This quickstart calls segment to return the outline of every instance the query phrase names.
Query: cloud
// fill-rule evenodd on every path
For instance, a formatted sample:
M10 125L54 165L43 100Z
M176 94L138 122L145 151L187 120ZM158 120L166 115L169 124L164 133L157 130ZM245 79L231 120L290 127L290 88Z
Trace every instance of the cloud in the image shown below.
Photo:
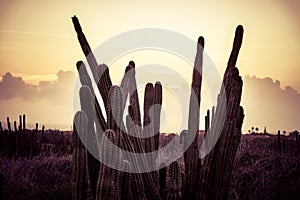
M245 110L245 122L242 128L246 131L252 127L252 126L257 127L262 131L265 125L271 132L275 132L277 130L287 130L287 131L300 128L299 119L300 121L300 93L290 86L283 88L278 80L273 81L271 78L261 78L246 76L244 79L244 85L242 97L242 103Z
M60 70L56 75L57 75L57 80L53 81L40 81L38 85L39 90L38 94L39 98L46 98L50 100L55 103L71 103L71 101L73 97L73 93L75 76L74 72L70 71L64 71Z
M75 76L74 72L70 71L64 71L60 70L57 74L57 79L54 81L41 81L36 85L31 84L27 83L20 77L14 77L11 73L7 72L6 74L2 76L2 81L0 81L0 100L5 100L19 98L23 100L33 100L46 99L54 103L63 104L70 103L72 99L72 95L74 84Z
M38 92L37 87L36 85L29 84L25 83L21 77L13 77L11 73L7 72L6 74L2 76L2 81L0 81L0 99L10 99L14 98L31 99L36 97Z

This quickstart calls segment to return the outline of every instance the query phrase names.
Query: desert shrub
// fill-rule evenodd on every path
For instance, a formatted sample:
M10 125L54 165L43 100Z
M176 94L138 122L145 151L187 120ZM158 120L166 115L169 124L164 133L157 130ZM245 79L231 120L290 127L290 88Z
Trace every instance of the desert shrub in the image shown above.
M71 199L71 186L70 181L72 170L72 160L71 156L63 156L59 157L55 156L44 157L40 156L37 156L32 159L25 158L7 159L1 159L0 170L4 175L4 198L7 199Z
M255 136L243 136L240 145L239 151L237 153L232 178L232 185L233 189L237 195L238 199L299 199L300 183L300 155L293 152L293 141L286 137L287 142L286 144L288 149L287 153L280 155L276 146L276 137L274 136L265 137Z

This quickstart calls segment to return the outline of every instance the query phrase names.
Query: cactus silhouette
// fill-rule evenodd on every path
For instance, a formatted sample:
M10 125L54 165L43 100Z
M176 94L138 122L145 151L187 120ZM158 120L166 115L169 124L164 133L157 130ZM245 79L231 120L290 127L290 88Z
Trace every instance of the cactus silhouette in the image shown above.
M160 118L162 102L162 86L160 82L146 84L143 105L143 120L141 115L135 75L135 63L131 60L126 68L120 86L113 86L110 78L108 65L98 64L93 54L76 16L72 20L79 42L92 73L93 79L89 78L85 64L81 60L76 64L81 84L80 94L81 110L75 116L85 128L78 131L78 127L74 127L73 171L76 177L82 177L79 182L73 179L73 183L81 184L81 188L73 187L73 199L92 197L92 199L149 199L153 200L166 199L227 199L233 162L240 139L244 113L240 103L243 82L236 67L236 63L243 37L243 26L237 26L232 49L223 78L223 84L218 98L217 105L208 110L205 119L205 152L208 148L206 157L199 158L203 150L200 146L198 137L199 128L203 59L204 37L199 37L197 44L197 51L195 59L192 79L188 121L188 130L183 130L180 135L180 142L186 150L184 154L184 169L180 169L177 161L172 162L169 167L161 163L161 169L148 172L150 168L155 169L158 158L157 152L159 148L160 130ZM92 147L104 162L99 163L99 167L94 167L94 162L89 161L89 153L78 141L78 135L82 130L87 141L91 140ZM92 80L96 82L104 104L106 115L106 121L92 87ZM103 163L110 163L125 170L123 173ZM135 155L131 155L125 152L142 153L139 161ZM87 183L92 184L93 194L89 194ZM187 147L188 136L193 136L192 143ZM128 114L123 122L124 109L128 109ZM154 152L150 157L144 154ZM146 172L141 173L141 168L146 169ZM126 102L129 98L128 108ZM215 141L219 135L219 141Z
M31 129L26 129L26 116L24 113L23 115L19 115L19 119L18 121L14 121L13 125L13 129L12 130L10 119L11 118L7 117L7 130L6 130L2 127L2 123L0 121L0 154L5 157L10 158L12 158L16 156L19 157L32 157L37 155L40 153L41 147L38 141L38 132L37 128L35 129L29 130Z

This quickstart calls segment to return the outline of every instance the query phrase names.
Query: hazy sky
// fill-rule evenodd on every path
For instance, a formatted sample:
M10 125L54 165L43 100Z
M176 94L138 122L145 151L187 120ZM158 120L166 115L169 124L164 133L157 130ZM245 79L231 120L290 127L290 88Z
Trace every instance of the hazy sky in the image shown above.
M232 45L234 31L237 24L242 24L245 30L243 43L237 64L243 77L255 75L258 82L266 77L270 77L274 80L280 80L282 90L286 86L292 86L295 90L300 91L300 79L298 78L300 70L300 22L300 15L296 13L300 5L300 1L291 0L217 1L129 1L68 1L37 1L32 0L16 1L6 1L0 0L0 74L16 84L16 92L7 92L7 82L2 80L0 104L1 109L0 120L3 121L8 116L15 118L21 113L28 113L28 118L33 122L38 121L60 127L66 128L70 127L72 116L72 97L68 98L72 93L74 75L76 61L85 59L78 44L71 20L74 13L78 16L83 28L92 48L95 48L103 42L117 34L139 28L161 28L175 31L195 40L202 34L205 38L205 50L217 67L218 71L223 74ZM149 53L138 52L116 61L112 66L112 78L116 82L123 72L119 73L116 67L125 67L129 59L135 60L137 65L148 64L154 57L156 64L177 65L181 61L176 62L171 58L178 59L171 56L167 63L163 53L158 55ZM244 130L248 130L251 125L258 124L258 120L253 113L253 105L256 109L257 116L264 112L264 107L257 107L258 98L253 98L244 102L245 111L249 110L249 115L246 114ZM300 128L296 125L290 125L288 120L284 118L278 122L280 127ZM26 88L35 95L31 98L24 94L18 94L21 87ZM270 118L266 125L275 130L275 125ZM243 96L257 91L249 86L248 94L244 91ZM276 98L271 101L277 101L278 105L283 102ZM274 121L279 114L274 110ZM296 100L292 106L300 106ZM12 77L23 77L17 80Z

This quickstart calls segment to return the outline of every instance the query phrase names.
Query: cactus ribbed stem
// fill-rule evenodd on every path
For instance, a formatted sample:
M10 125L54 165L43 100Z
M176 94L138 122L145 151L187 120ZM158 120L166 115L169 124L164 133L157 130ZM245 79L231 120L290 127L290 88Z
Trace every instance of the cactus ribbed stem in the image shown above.
M134 121L137 125L142 126L141 119L140 107L138 95L137 88L136 80L135 75L135 64L132 60L131 62L130 60L129 65L132 66L132 70L131 68L132 73L130 73L131 77L130 79L131 81L131 85L129 94L131 94L130 99L130 105L132 106L134 117Z
M92 86L92 82L89 76L87 71L86 66L83 61L78 61L76 64L76 65L80 80L82 86L88 86L91 92L95 102L94 101L97 116L98 122L101 127L101 130L98 130L101 132L105 130L106 128L106 123L98 100L96 97L95 93ZM101 136L102 138L102 134L103 134L102 132Z
M186 154L185 159L185 173L187 176L186 182L185 189L184 199L192 199L195 197L195 193L197 185L196 170L199 164L198 161L198 154L197 150L199 145L198 144L199 117L200 99L202 80L203 57L204 39L203 37L199 37L197 45L197 52L194 65L192 83L190 101L189 113L188 128L188 132L189 136L195 135L194 140L188 148L185 153Z
M131 165L127 160L123 160L122 164L122 168L124 172L122 174L121 192L121 199L125 200L126 199L133 199L135 194L133 193L131 189L132 185L131 186L133 179L132 181Z
M112 86L112 83L109 74L108 67L105 65L100 65L98 66L96 59L88 43L80 25L78 18L75 16L71 18L80 44L84 54L86 57L92 72L95 81L96 81L99 90L104 102L104 105L107 105L108 92Z
M169 185L169 189L166 200L181 200L182 198L181 187L182 189L182 183L180 171L179 166L177 161L175 161L170 164L168 172Z
M110 112L108 113L108 117L107 121L111 123L111 125L107 125L107 127L111 127L117 130L117 133L121 136L122 140L120 144L118 146L125 150L129 152L135 152L134 148L129 136L125 133L124 134L125 129L122 118L123 118L123 96L121 88L117 86L113 86L110 91L109 94L110 97L108 101L108 108L112 108ZM145 199L144 188L143 180L142 179L141 174L137 173L133 174L132 188L134 192L134 194L139 194L134 196L135 199ZM133 169L139 171L139 164L135 156L128 154L124 154L124 159L128 160L131 164Z
M216 137L221 132L218 141L213 148L205 158L201 169L199 185L198 184L199 189L197 192L197 199L226 199L228 194L231 174L233 163L240 139L241 135L241 128L244 116L243 109L240 105L242 86L242 81L237 68L234 66L237 58L243 35L243 30L241 26L238 26L236 32L233 48L223 80L223 88L222 88L218 98L218 102L214 116L214 119L211 128L208 132L208 136L211 140ZM224 101L226 98L226 115L224 116ZM224 126L221 122L223 117L225 117ZM208 141L209 146L211 141Z
M99 155L98 149L99 147L98 143L99 144L100 143L99 138L100 136L96 135L95 129L94 127L95 113L95 109L94 104L92 100L93 97L89 87L87 86L82 86L80 89L80 98L81 108L87 115L88 122L87 124L88 132L86 144L89 148L87 154L88 172L94 198L96 195L96 190L99 173L100 163L98 159L93 156L94 155Z
M108 109L107 107L108 103L109 93L110 88L111 90L112 84L109 73L109 67L104 64L102 64L98 66L97 71L98 76L100 76L99 81L97 81L97 86L102 97L106 111L107 113Z
M155 91L154 102L155 107L154 108L154 116L153 120L154 125L155 149L157 151L159 147L160 128L160 118L162 102L162 86L160 82L156 82L154 90Z
M129 83L131 83L131 79L133 72L133 67L130 65L128 65L125 70L125 72L121 82L120 86L123 92L124 98L123 105L123 109L125 109L126 103L128 96L128 95L130 91L131 84Z
M111 168L102 163L101 162L100 168L100 172L97 187L97 192L96 199L99 200L108 200L106 199L116 200L121 199L120 181L121 173L120 171ZM101 160L105 160L105 163L110 163L117 167L117 166L121 165L122 159L123 161L122 155L120 149L116 149L111 145L109 144L111 143L115 145L119 144L121 139L120 139L119 135L112 130L106 130L101 141Z
M83 144L82 143L81 139L85 140L85 138L84 138L87 134L87 117L84 111L79 111L75 114L73 126L74 130L73 131L73 158L72 191L72 199L74 200L78 200L87 199L87 193L88 185L86 177L87 177L87 171L86 150ZM81 138L79 136L80 134Z

